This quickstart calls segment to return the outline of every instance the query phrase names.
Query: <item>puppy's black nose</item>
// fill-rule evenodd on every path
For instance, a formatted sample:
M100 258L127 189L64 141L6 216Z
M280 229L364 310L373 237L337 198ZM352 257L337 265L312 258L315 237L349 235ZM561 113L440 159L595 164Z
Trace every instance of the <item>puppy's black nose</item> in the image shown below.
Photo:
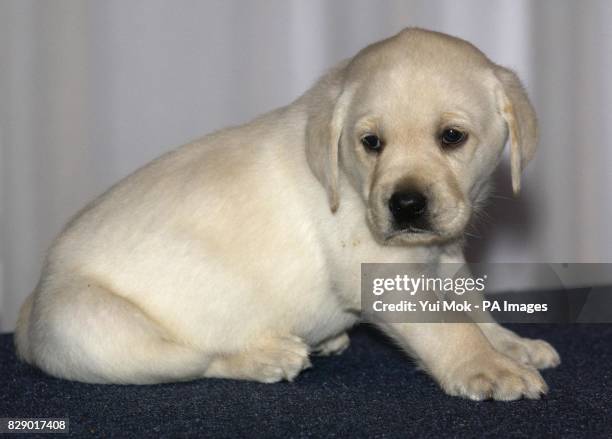
M425 222L424 219L427 209L427 199L422 193L411 191L404 191L400 192L395 192L389 200L389 207L396 224L400 228L405 228L409 226L415 226L421 228Z

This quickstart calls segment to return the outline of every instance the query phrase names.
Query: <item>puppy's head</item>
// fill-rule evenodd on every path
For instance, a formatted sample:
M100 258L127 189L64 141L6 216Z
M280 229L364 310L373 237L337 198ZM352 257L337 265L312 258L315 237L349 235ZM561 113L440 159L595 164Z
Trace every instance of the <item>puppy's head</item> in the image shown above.
M388 244L417 244L440 243L461 237L471 217L473 206L486 197L488 179L499 161L508 135L510 139L513 190L519 192L521 170L533 156L537 140L535 114L517 77L510 71L492 63L477 49L465 41L438 33L414 29L408 29L393 37L365 48L351 60L342 64L321 80L307 96L310 100L307 134L307 156L313 172L326 187L332 211L336 210L341 202L338 183L340 171L362 197L366 207L366 217L372 233L380 242Z

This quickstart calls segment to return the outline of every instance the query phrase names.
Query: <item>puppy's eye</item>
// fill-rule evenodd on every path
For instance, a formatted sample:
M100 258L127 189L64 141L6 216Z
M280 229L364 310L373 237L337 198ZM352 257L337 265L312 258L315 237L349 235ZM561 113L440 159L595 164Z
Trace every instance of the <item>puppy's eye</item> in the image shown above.
M441 135L440 139L443 146L456 146L464 142L467 138L467 134L457 129L453 128L449 128L444 130Z
M361 142L364 147L368 150L375 152L381 152L383 145L381 139L377 135L371 134L367 134L361 138Z

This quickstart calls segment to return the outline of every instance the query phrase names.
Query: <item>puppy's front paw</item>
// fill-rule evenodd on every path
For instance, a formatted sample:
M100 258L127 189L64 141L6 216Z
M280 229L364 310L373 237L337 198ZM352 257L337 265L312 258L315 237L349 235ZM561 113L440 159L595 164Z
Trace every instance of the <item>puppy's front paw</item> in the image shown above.
M547 385L537 370L527 366L521 365L515 361L494 351L490 351L476 356L460 365L449 374L441 382L442 387L450 395L465 397L474 400L492 399L506 401L516 400L522 398L537 399L548 390Z
M509 330L495 323L486 323L480 325L481 329L490 342L497 351L523 364L531 366L540 369L555 367L560 364L560 357L556 350L547 342L543 340L524 338Z
M499 351L523 364L529 365L539 369L555 367L560 364L560 357L556 350L546 341L539 339L531 339L515 336L514 338L501 341L493 346Z

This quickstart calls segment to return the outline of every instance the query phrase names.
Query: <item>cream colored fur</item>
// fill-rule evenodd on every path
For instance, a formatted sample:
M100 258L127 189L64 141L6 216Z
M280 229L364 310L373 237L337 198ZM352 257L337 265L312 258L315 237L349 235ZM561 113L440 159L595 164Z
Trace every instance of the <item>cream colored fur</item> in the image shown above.
M310 364L309 353L333 354L348 347L347 330L360 319L360 262L427 262L462 261L461 241L474 207L487 196L487 183L510 133L513 187L518 191L520 170L533 155L536 143L535 114L515 74L495 64L467 42L441 34L409 28L390 39L372 45L338 65L294 103L241 126L225 129L168 153L123 180L75 216L51 247L38 285L22 308L15 339L20 357L57 377L96 383L152 383L208 377L238 378L270 382L294 378ZM411 352L447 393L477 399L538 398L547 388L536 368L558 365L559 357L546 342L525 340L493 323L483 324L382 324L383 329ZM395 184L408 180L426 188L432 205L433 232L424 234L399 233L392 231L387 202ZM437 131L448 125L461 127L469 133L468 143L450 152L440 148ZM379 156L366 152L358 139L364 132L384 132L386 147Z

